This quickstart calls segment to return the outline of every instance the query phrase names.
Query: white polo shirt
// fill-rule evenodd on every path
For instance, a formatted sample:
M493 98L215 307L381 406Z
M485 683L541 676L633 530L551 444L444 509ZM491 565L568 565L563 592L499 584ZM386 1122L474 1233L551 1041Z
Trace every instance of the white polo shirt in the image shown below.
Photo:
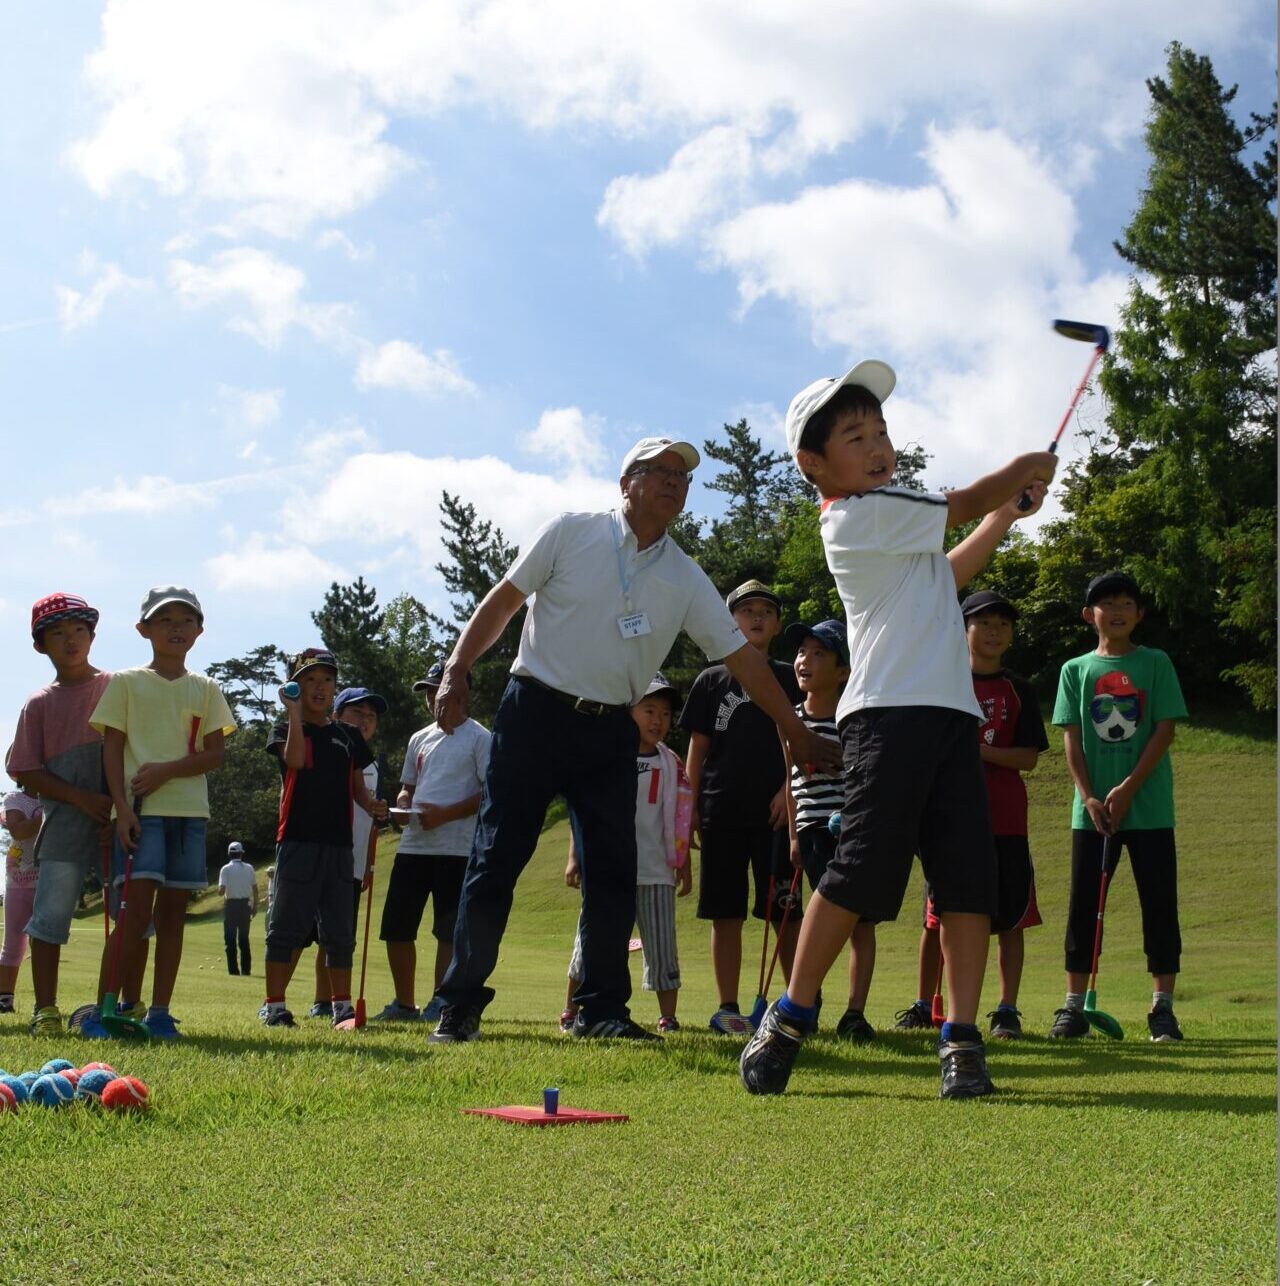
M964 627L953 573L943 550L948 501L944 495L888 487L822 503L820 525L827 561L846 612L851 674L837 707L836 721L863 708L898 706L940 706L981 717L974 693Z
M489 757L491 734L481 723L469 718L448 736L434 722L413 735L402 772L402 784L413 786L411 806L416 811L427 803L442 805L455 804L482 792ZM403 853L462 856L469 856L479 813L474 813L427 830L423 829L416 816L402 834L398 852Z
M720 661L746 644L717 590L699 566L667 535L643 551L620 509L602 513L565 513L545 525L521 552L504 577L531 600L512 674L531 677L562 692L611 705L632 705L640 700L682 630L686 630L711 661ZM649 632L627 639L619 629L619 617L641 613L646 616Z
M225 891L225 897L229 900L249 900L252 894L256 876L253 866L242 860L236 859L229 862L222 867L219 874L218 883Z

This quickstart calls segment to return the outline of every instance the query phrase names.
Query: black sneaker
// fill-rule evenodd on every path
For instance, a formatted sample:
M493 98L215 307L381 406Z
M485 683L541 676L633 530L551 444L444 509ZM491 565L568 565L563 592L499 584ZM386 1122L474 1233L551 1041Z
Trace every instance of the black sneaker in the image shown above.
M991 1021L990 1030L993 1038L1005 1040L1023 1039L1023 1032L1020 1020L1020 1011L1011 1007L1000 1007L987 1015Z
M309 1019L323 1018L332 1019L333 1015L333 1009L331 1001L315 1001L310 1008L307 1015Z
M805 1036L804 1031L784 1018L778 1011L778 1001L768 1007L757 1029L746 1045L740 1057L740 1075L744 1086L751 1094L781 1094L786 1088L794 1061Z
M429 1043L456 1043L479 1039L482 1008L478 1006L446 1005L435 1029L428 1037Z
M1172 1007L1163 1004L1150 1011L1147 1018L1150 1034L1150 1038L1153 1043L1169 1043L1183 1040L1183 1034L1175 1017Z
M273 1009L269 1004L264 1003L258 1012L258 1017L264 1026L294 1028L296 1024L292 1013L286 1008Z
M985 1059L985 1048L982 1042L962 1042L952 1041L940 1045L941 1079L940 1099L964 1099L984 1096L997 1091L989 1076Z
M865 1043L875 1039L876 1034L875 1030L865 1017L861 1010L850 1008L843 1014L836 1027L836 1036L857 1043Z
M931 1008L922 1002L917 1001L907 1008L895 1014L895 1030L911 1030L933 1028Z
M580 1010L574 1021L571 1033L573 1038L582 1040L609 1039L619 1039L633 1041L662 1042L662 1036L648 1031L627 1017L606 1018L590 1022Z
M1082 1010L1067 1008L1061 1008L1055 1011L1054 1021L1047 1034L1050 1039L1073 1039L1082 1037L1089 1032L1089 1024Z

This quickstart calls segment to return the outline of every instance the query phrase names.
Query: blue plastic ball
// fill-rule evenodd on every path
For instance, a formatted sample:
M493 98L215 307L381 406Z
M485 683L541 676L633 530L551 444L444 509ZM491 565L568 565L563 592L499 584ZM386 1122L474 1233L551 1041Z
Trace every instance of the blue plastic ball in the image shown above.
M32 1103L49 1108L61 1107L71 1102L74 1096L74 1087L68 1079L56 1074L40 1076L31 1088L30 1099Z
M838 811L832 813L828 820L828 830L832 835L837 837L840 835L842 826L842 814Z
M0 1084L5 1084L13 1093L18 1105L21 1106L29 1100L29 1089L20 1077L6 1074L0 1077Z
M47 1061L40 1069L40 1075L52 1075L68 1069L73 1069L76 1065L67 1059L56 1058Z
M282 695L291 699L297 699L300 695L301 690L298 682L290 681L281 688Z
M21 1081L29 1091L35 1081L39 1079L42 1074L38 1071L25 1071L18 1076Z
M103 1091L107 1085L118 1078L116 1074L105 1070L95 1069L82 1075L75 1090L75 1098L83 1100L100 1100Z

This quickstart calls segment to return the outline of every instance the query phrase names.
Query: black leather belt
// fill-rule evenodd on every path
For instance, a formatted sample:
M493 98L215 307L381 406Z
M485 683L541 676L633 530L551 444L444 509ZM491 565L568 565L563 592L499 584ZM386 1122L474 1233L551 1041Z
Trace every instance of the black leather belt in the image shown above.
M628 710L629 706L625 704L608 704L585 698L577 697L554 688L529 675L519 675L519 679L532 685L579 713L595 716L603 716Z

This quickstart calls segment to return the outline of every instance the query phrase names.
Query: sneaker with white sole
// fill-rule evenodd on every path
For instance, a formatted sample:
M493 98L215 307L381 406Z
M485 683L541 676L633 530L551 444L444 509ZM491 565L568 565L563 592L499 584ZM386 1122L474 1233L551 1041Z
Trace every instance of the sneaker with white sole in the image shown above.
M749 1093L760 1095L781 1093L786 1089L792 1067L806 1033L779 1013L777 1001L768 1007L758 1027L744 1048L740 1058L740 1074L743 1085Z
M1183 1034L1171 1006L1162 1004L1151 1010L1148 1015L1150 1039L1153 1043L1170 1043L1184 1040Z
M989 1014L991 1036L996 1039L1007 1040L1022 1039L1024 1034L1020 1020L1020 1011L1010 1006L1000 1006Z
M393 999L378 1013L371 1017L372 1022L417 1022L425 1019L425 1014L415 1006L407 1006L400 1003L397 999Z
M333 1009L332 1001L315 1001L309 1009L307 1016L310 1019L323 1018L332 1019Z
M446 1004L436 1028L428 1037L429 1043L438 1044L468 1042L479 1038L482 1010L482 1006L452 1005Z
M918 1001L895 1014L895 1030L915 1030L932 1028L933 1024L931 1010L929 1006Z
M428 1022L436 1022L442 1014L446 1003L438 996L434 996L421 1011L421 1021Z
M985 1059L985 1047L981 1041L952 1041L939 1045L939 1054L941 1065L941 1087L939 1097L946 1099L967 1099L996 1093L996 1089L989 1076Z
M737 1006L721 1005L710 1018L708 1025L710 1030L720 1035L749 1036L754 1028L749 1018L741 1014Z
M657 1022L656 1027L657 1032L664 1035L679 1032L681 1029L679 1021L673 1016L660 1016Z
M585 1013L579 1012L572 1029L572 1038L580 1040L599 1040L617 1039L641 1042L662 1042L662 1037L643 1028L628 1017L607 1018L594 1021L587 1020Z
M63 1017L56 1006L49 1006L35 1010L29 1024L29 1033L33 1036L49 1036L62 1035L64 1030L64 1022Z
M264 1003L258 1011L258 1016L263 1025L269 1027L283 1027L292 1028L296 1026L292 1013L282 1005L274 1006L269 1003Z
M333 1002L331 1007L332 1011L331 1025L336 1028L342 1023L355 1018L355 1007L350 1001L345 1002Z
M1088 1035L1090 1028L1083 1010L1065 1007L1055 1011L1054 1021L1047 1034L1050 1039L1076 1039Z

